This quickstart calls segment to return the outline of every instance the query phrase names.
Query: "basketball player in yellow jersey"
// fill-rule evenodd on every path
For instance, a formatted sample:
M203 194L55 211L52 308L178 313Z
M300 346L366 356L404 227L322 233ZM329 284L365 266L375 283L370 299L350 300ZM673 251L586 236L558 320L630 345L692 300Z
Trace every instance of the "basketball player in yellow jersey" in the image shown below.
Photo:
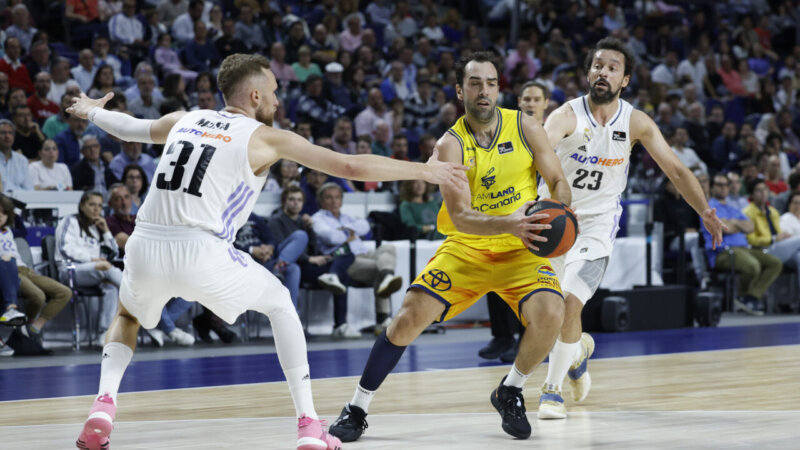
M560 165L540 124L533 118L519 112L497 108L498 72L491 53L477 52L460 60L457 69L456 94L465 104L466 114L435 144L443 161L463 163L471 168L467 171L468 184L461 187L441 187L444 203L439 214L437 228L448 237L409 288L402 307L391 324L374 345L354 396L328 431L346 442L357 440L367 427L366 414L374 393L401 357L406 347L431 323L455 317L489 291L495 291L509 304L525 325L530 324L521 340L520 351L508 375L491 395L491 402L501 415L503 430L514 437L525 439L531 435L531 427L526 417L522 389L524 382L549 351L555 341L563 319L564 304L559 283L547 259L534 256L527 248L535 248L535 242L545 240L534 233L551 226L537 223L543 215L526 216L525 212L537 197L537 174L542 175L555 199L570 204L571 195Z

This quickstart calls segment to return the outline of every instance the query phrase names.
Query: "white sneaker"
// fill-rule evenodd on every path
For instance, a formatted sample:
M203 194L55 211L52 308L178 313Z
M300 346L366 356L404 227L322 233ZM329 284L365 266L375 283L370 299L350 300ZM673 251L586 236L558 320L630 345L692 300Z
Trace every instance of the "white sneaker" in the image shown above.
M567 415L561 391L556 385L545 383L541 389L538 414L538 419L548 420L549 419L565 419Z
M24 325L27 321L27 316L15 308L9 307L1 317L0 315L0 324L10 326L19 326Z
M357 339L361 338L361 333L346 323L344 323L335 328L333 332L332 337L336 339Z
M332 273L326 273L321 275L317 278L318 282L325 288L338 295L343 294L347 292L347 287L342 283L337 275Z
M595 346L593 338L587 333L582 333L580 341L581 347L581 356L579 360L573 363L568 371L568 378L570 383L573 400L576 402L580 402L584 400L588 394L591 388L591 378L588 369L588 361L594 352Z
M395 292L401 288L402 284L402 277L397 275L391 274L387 274L381 282L376 292L379 297L385 297Z
M192 346L195 342L195 338L190 334L186 332L179 328L176 328L168 334L172 341L182 346Z
M163 347L164 345L165 333L159 329L156 328L148 330L146 328L145 332L149 335L153 342L157 347Z

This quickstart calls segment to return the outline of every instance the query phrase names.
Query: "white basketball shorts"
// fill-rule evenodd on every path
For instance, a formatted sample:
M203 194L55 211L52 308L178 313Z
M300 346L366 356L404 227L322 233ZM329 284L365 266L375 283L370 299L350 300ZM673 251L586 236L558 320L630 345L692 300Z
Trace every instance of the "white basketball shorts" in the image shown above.
M258 311L268 315L274 311L285 309L295 310L288 291L277 278L248 254L235 249L232 244L219 238L207 231L194 228L165 226L139 223L126 244L125 268L120 289L120 300L125 308L138 319L141 325L147 329L155 327L159 322L163 307L172 297L181 297L189 301L199 302L231 325L238 316L248 310Z
M579 216L579 233L573 246L566 254L550 260L553 267L559 278L563 292L573 294L585 304L592 297L602 281L619 227L620 212L616 211L612 212L593 215Z

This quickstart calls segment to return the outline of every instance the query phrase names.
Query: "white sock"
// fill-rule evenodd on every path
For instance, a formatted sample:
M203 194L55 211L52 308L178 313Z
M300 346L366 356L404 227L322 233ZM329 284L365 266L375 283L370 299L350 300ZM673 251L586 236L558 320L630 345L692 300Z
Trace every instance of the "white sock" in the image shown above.
M133 356L133 350L126 345L120 342L113 342L106 344L103 348L101 370L98 397L107 394L113 399L115 405L117 405L117 395L123 375Z
M510 386L518 388L522 388L525 382L531 374L524 374L517 368L515 364L512 364L509 374L503 382L503 385Z
M270 303L278 304L273 309L265 308L260 311L268 315L272 328L277 354L289 387L298 418L304 414L313 419L319 419L314 407L312 394L310 374L307 356L307 349L302 326L287 291L283 290L282 298L271 299Z
M299 419L303 414L315 420L319 418L314 407L311 385L310 373L308 364L292 369L284 370L284 374L287 380L296 411L296 415Z
M548 373L545 384L549 384L556 385L560 391L564 379L570 367L576 359L576 355L580 350L580 341L573 343L567 343L563 342L558 338L555 344L549 355Z
M364 388L359 385L357 385L355 392L350 404L358 407L362 409L366 414L368 412L368 408L370 403L374 397L375 391L370 391Z

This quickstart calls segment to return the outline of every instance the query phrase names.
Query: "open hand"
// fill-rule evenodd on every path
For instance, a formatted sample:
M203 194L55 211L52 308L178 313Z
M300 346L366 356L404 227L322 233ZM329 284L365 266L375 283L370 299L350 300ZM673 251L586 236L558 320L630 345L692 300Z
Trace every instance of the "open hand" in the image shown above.
M548 217L548 214L538 214L526 215L527 210L537 202L533 201L528 201L509 216L509 233L521 239L527 248L538 251L538 247L535 246L534 242L546 242L548 239L535 233L539 231L552 228L551 224L544 224L537 222Z
M432 155L426 163L427 169L421 176L426 181L433 184L448 184L460 190L468 187L466 172L469 168L461 164L457 164L450 162L443 162L438 159L438 149L434 148Z
M716 249L718 245L721 245L723 237L723 231L728 231L728 228L716 214L716 209L709 208L704 211L701 216L703 220L703 225L710 234L712 238L712 249Z
M105 104L114 96L113 92L109 92L103 97L99 99L91 99L82 92L79 97L73 99L73 104L66 109L69 114L73 114L86 120L90 111L95 107L104 108Z

